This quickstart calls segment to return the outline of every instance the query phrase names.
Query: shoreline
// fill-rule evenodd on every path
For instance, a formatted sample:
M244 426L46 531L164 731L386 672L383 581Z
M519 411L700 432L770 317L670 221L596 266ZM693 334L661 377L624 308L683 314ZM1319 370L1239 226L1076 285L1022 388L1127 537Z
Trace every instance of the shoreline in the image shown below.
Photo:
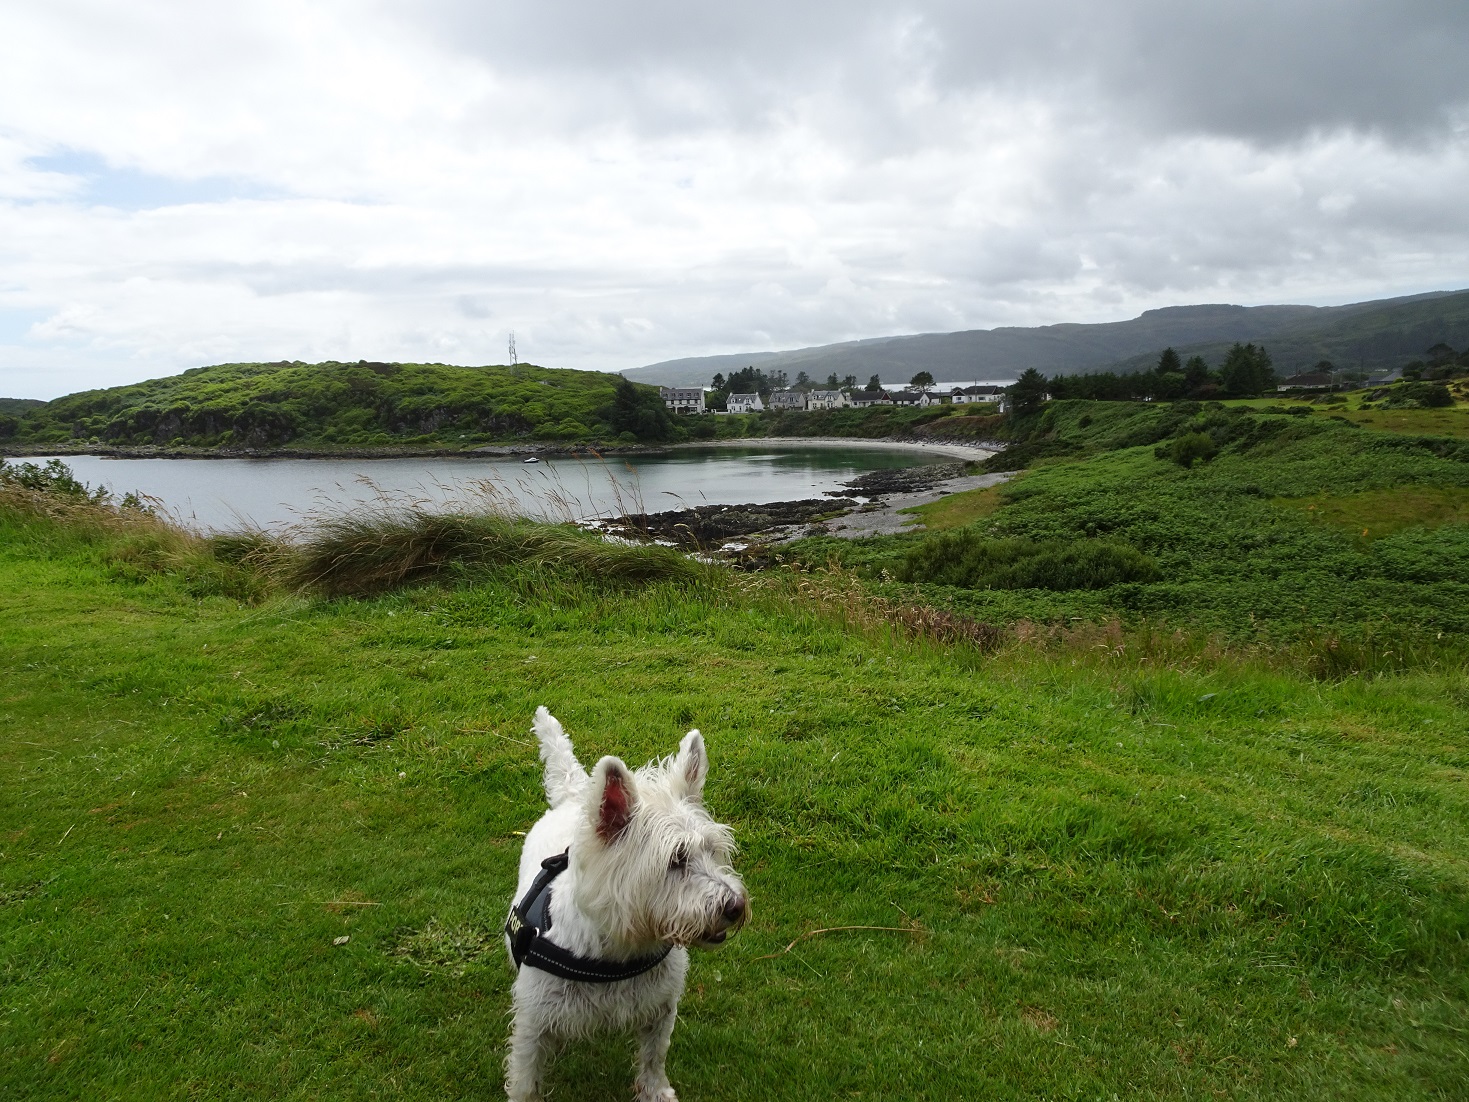
M713 447L841 448L860 450L905 450L978 462L997 454L998 448L947 441L918 441L906 439L833 437L749 437L733 439L691 442L665 446L656 450L671 451Z
M196 449L155 445L128 447L112 445L69 446L62 444L0 447L0 458L17 459L76 456L122 459L307 459L366 460L423 458L470 459L526 457L567 457L589 452L605 455L654 455L704 448L840 448L858 450L902 450L979 462L998 452L999 448L954 442L842 437L746 437L730 439L646 445L575 445L512 443L461 449L438 447L373 448L329 450L315 448L235 449Z

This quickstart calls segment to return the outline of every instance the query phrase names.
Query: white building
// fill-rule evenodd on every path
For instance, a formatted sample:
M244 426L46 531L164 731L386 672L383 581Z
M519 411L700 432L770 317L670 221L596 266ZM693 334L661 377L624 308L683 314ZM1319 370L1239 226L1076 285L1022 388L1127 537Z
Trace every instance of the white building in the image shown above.
M660 387L660 395L670 411L679 414L701 414L706 412L706 408L703 388L682 388Z
M841 390L815 390L808 393L807 408L813 410L846 408L853 404Z
M779 390L772 393L770 408L776 411L796 411L808 409L806 392L799 390Z
M746 413L763 411L765 408L758 393L731 393L727 400L727 409L729 413Z
M950 395L950 401L955 404L980 403L996 402L1000 399L1004 388L992 385L978 385L962 388L954 387Z
M881 404L891 404L892 400L888 393L884 390L874 391L859 390L852 393L851 398L851 405L859 407L863 407Z

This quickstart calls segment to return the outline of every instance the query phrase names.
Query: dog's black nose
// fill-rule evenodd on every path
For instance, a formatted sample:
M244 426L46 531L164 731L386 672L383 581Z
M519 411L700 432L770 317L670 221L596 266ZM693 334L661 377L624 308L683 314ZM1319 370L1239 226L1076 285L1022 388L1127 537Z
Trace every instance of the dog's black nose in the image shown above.
M746 907L746 903L743 897L736 896L729 899L723 907L723 916L729 923L735 923L743 917Z

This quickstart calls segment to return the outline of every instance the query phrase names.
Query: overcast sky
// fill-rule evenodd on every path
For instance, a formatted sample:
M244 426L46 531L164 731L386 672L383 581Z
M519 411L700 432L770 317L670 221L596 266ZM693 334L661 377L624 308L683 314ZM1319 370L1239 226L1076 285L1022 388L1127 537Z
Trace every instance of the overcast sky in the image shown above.
M1469 6L1464 0L1238 0L1204 6L1176 0L915 0L911 3L657 0L242 0L220 5L187 0L0 0L0 396L46 397L234 360L398 359L472 364L503 362L512 329L523 361L609 371L679 356L792 347L889 334L1128 318L1154 306L1204 302L1330 304L1469 285Z

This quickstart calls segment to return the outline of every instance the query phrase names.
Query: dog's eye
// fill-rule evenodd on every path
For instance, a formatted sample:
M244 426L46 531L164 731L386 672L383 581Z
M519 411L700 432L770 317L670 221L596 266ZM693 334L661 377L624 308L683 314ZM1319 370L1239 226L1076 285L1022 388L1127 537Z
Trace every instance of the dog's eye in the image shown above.
M686 847L680 846L674 852L669 863L669 870L672 872L683 872L687 866L688 854Z

